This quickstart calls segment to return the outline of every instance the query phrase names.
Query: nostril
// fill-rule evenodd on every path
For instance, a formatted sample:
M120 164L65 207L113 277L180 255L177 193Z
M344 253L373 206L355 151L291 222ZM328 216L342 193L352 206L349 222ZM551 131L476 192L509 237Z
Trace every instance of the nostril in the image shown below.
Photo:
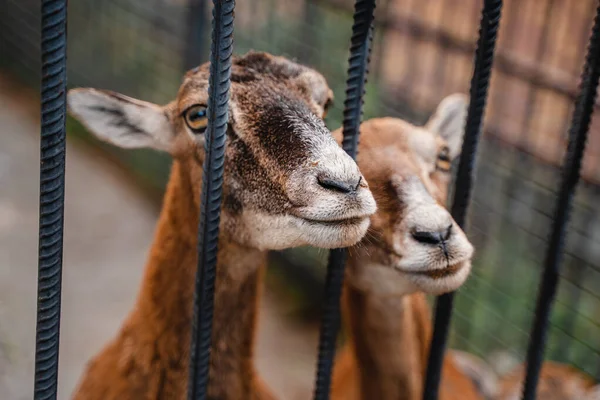
M428 244L436 245L442 243L444 240L442 232L418 231L416 230L412 232L412 237L417 241L421 243Z
M358 183L356 180L350 181L343 181L329 178L321 176L318 176L317 179L319 185L326 189L335 191L343 193L350 193L355 192L360 184L361 177L358 179Z
M452 234L452 223L444 229L437 231L422 231L414 228L411 232L412 237L417 241L421 243L434 245L443 244L448 240L449 240Z

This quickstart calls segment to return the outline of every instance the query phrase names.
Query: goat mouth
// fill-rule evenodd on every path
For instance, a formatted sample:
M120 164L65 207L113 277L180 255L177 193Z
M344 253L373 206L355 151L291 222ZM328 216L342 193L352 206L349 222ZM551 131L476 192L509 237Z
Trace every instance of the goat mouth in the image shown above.
M323 220L304 218L301 217L301 219L308 223L313 225L330 226L334 227L339 226L349 226L358 225L364 222L368 217L354 217L341 219Z
M453 276L462 269L465 264L468 260L464 260L456 261L450 264L450 260L448 254L444 253L446 264L445 268L440 268L424 270L409 270L401 268L396 268L399 272L410 275L416 276L427 277L433 279L441 279ZM388 253L400 259L403 257L391 249L385 249Z
M452 276L458 272L462 268L464 264L462 261L453 265L448 264L445 268L439 269L435 269L424 271L403 271L403 272L414 275L422 276L426 276L433 279L441 279Z

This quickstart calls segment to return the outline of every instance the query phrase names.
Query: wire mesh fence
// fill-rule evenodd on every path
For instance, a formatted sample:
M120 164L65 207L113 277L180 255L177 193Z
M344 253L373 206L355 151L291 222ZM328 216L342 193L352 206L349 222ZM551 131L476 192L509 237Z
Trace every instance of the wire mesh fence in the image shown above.
M596 2L592 0L506 0L489 99L468 233L477 250L472 277L457 295L449 345L488 358L498 351L506 351L523 361L535 308L535 289L539 282L558 187L559 169L566 146L566 135ZM108 0L101 2L82 0L69 4L69 27L68 72L70 85L102 87L157 102L165 102L175 94L185 68L208 59L210 3L202 0ZM365 118L392 115L421 123L441 98L455 91L468 92L481 1L436 0L418 1L383 0L377 6L370 78L365 99ZM593 119L582 174L583 181L576 194L556 303L551 316L546 357L570 363L600 379L600 291L600 223L596 209L600 196L600 126ZM327 77L337 100L327 118L330 129L341 125L349 42L352 20L352 2L340 0L259 0L237 4L235 53L242 53L251 48L286 55L315 67ZM4 0L0 6L0 69L36 88L40 77L40 17L38 3L32 0ZM166 178L167 159L145 151L116 155L153 186L160 187ZM316 271L315 262L324 264L324 260L310 258L306 253L286 252L309 271ZM81 134L81 128L70 122L70 133Z

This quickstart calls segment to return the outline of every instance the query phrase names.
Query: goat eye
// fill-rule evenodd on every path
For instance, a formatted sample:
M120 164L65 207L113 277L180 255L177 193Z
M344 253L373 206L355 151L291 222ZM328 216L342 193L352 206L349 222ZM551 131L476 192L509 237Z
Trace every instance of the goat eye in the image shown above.
M195 105L186 110L184 117L187 125L193 132L198 134L203 133L206 129L208 120L207 117L207 110L206 106L200 105Z
M446 172L450 170L451 165L451 161L449 153L449 148L445 145L440 151L438 154L436 162L436 169Z

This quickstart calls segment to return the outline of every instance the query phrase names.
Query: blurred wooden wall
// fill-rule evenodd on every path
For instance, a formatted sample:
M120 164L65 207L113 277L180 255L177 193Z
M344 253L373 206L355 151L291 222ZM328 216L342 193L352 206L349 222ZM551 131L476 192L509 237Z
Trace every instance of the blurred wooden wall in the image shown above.
M596 4L595 0L505 0L488 105L486 123L487 133L548 163L560 166L566 145L566 136ZM472 54L475 45L482 0L432 0L412 1L390 0L380 15L381 28L385 30L382 49L378 54L382 65L380 80L389 84L384 85L404 97L418 108L433 109L442 97L457 91L467 93L472 70ZM600 126L596 117L593 122L583 172L585 180L600 183Z

